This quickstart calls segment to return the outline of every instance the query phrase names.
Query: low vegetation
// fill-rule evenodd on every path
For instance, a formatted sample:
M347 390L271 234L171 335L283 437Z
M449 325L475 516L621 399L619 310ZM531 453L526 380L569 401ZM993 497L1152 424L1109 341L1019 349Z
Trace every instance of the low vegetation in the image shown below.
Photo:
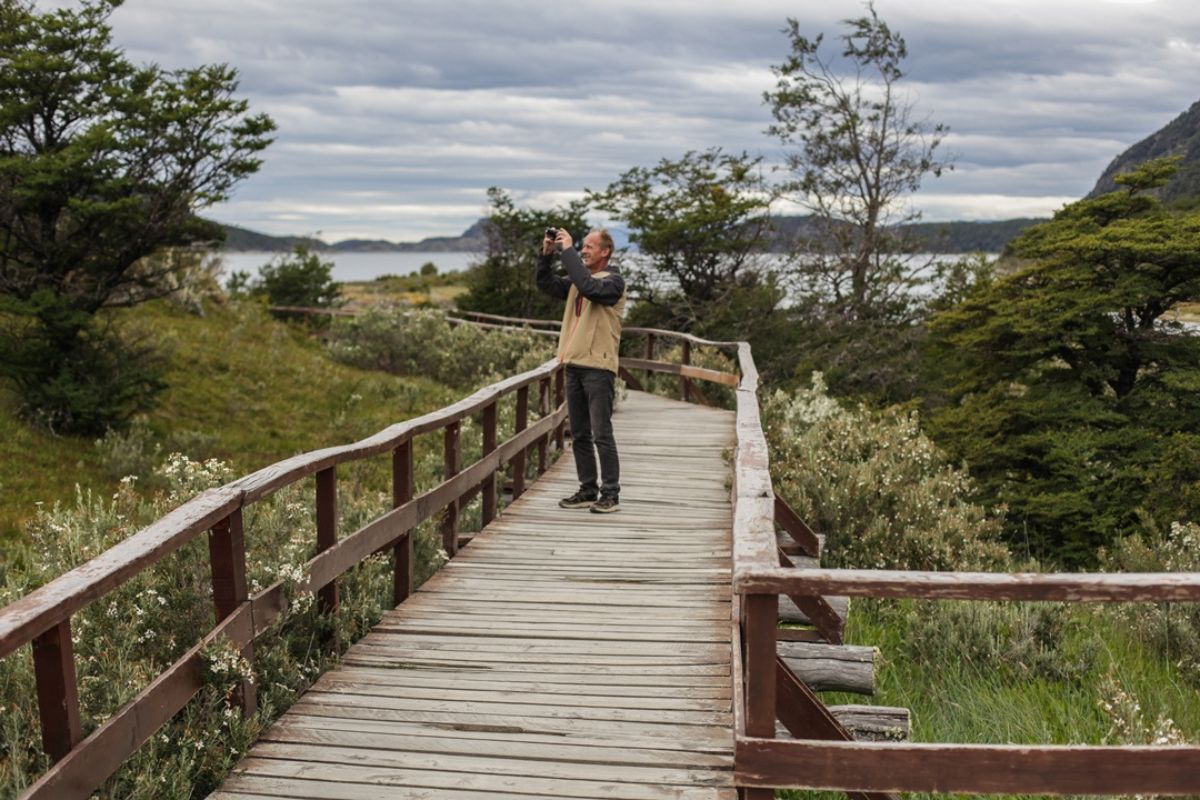
M878 647L874 703L911 709L913 740L931 742L1065 744L1168 744L1200 739L1200 609L1194 604L1150 604L1082 605L980 602L856 601L845 630L848 643ZM826 563L850 568L1040 570L1036 562L1016 562L999 542L1002 519L976 502L977 489L968 475L949 461L919 429L915 413L847 406L829 395L818 375L808 389L774 395L764 405L764 422L771 450L773 481L791 505L827 536ZM1147 530L1100 554L1104 568L1137 571L1196 571L1200 565L1200 526L1178 523L1166 531ZM861 697L828 693L823 698L828 704L864 702ZM818 792L784 792L785 797L832 798L844 795Z

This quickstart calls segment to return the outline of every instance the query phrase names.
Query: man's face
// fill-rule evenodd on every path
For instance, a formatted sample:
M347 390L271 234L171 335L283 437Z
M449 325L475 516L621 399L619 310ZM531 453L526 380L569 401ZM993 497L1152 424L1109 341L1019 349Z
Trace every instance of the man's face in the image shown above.
M581 258L585 266L591 271L598 271L605 266L611 251L601 245L599 233L594 232L588 234L585 238L581 250Z

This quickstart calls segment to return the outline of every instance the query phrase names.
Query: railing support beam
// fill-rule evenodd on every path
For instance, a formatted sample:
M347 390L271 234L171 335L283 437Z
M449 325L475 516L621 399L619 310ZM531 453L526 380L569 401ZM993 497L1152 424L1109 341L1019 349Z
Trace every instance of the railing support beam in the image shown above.
M445 479L451 478L460 471L460 422L453 422L446 426L444 433L444 457ZM443 547L448 557L453 557L458 551L457 536L458 532L459 502L456 498L446 506L442 529Z
M211 529L209 535L211 574L216 620L218 624L235 612L249 597L246 577L245 554L245 544L242 509L238 508ZM246 717L254 714L257 709L257 697L255 683L250 680L242 680L233 691L232 700ZM254 646L251 640L240 653L248 662L254 659Z
M82 738L78 692L70 625L70 620L65 620L32 640L32 647L43 743L46 752L55 763L65 757Z
M414 582L414 553L413 528L403 533L400 539L394 545L393 600L396 607L411 595ZM393 450L392 490L393 496L393 509L412 500L414 492L413 443L412 439L406 439Z

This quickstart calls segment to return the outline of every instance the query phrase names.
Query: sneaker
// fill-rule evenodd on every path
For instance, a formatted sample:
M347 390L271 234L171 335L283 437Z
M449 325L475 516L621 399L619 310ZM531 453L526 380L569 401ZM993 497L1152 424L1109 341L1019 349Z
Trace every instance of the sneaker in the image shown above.
M614 496L601 496L597 501L592 504L590 509L592 513L612 513L620 510L618 498Z
M596 494L580 490L574 494L559 501L558 506L565 508L581 508L591 506L596 500Z

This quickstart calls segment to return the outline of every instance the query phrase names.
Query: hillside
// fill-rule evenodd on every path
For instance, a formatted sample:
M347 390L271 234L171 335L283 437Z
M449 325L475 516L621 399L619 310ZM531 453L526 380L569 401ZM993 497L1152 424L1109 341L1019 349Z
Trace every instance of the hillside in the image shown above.
M418 242L392 242L384 240L371 240L353 239L340 241L330 244L318 238L290 236L273 236L230 225L221 225L226 234L224 249L231 252L250 251L285 252L292 250L296 244L302 244L315 251L324 252L469 252L483 249L487 245L484 231L485 219L480 219L458 236L427 237Z
M1127 149L1113 160L1102 174L1088 197L1095 197L1118 188L1114 181L1115 176L1128 171L1145 161L1168 156L1178 156L1182 158L1179 170L1169 183L1157 192L1163 201L1172 201L1200 196L1200 100L1165 126Z
M99 444L90 438L60 436L16 418L16 398L6 390L0 391L0 565L5 560L3 542L17 537L20 522L35 513L36 504L73 503L76 486L107 496L123 475L140 473L140 482L174 450L196 459L216 457L245 473L296 453L355 440L406 417L446 405L462 393L423 378L403 378L335 363L325 348L303 328L275 321L261 306L252 303L209 306L202 317L161 301L112 314L119 325L134 331L150 332L169 360L168 385L160 404L127 434L107 437Z
M902 230L913 233L921 244L920 249L925 252L950 254L980 252L998 253L1023 230L1045 220L1034 218L1017 218L998 221L953 221L920 223L904 226ZM782 252L790 248L793 241L815 235L816 231L809 216L776 217L771 221L776 232L768 248L774 252Z

